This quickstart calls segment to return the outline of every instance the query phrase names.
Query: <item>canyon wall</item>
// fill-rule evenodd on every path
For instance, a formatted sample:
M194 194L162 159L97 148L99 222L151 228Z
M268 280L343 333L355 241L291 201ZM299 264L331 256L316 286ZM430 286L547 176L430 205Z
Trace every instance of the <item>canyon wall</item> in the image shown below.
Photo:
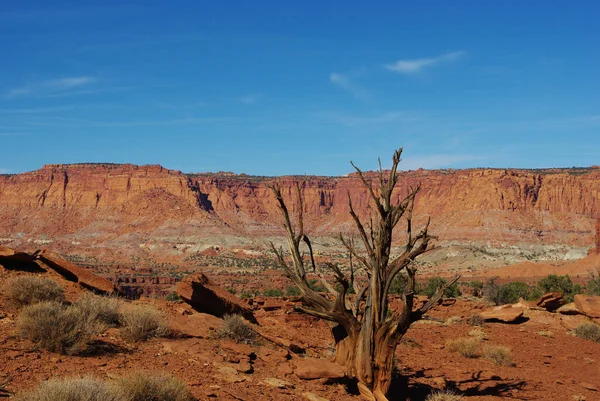
M274 178L227 174L185 174L158 166L146 166L99 164L48 165L37 171L15 175L0 175L0 241L26 241L33 245L59 240L71 246L102 245L102 249L117 249L132 240L150 242L158 238L176 243L185 239L226 235L245 237L279 235L281 231L276 203L267 185ZM423 221L427 215L432 217L432 231L447 241L490 241L504 243L530 243L563 244L593 247L596 229L594 216L600 208L600 168L582 169L522 170L486 169L426 171L421 170L400 173L398 197L419 184L421 189L416 202L415 213ZM305 214L310 232L321 235L331 235L352 230L348 217L348 192L360 214L367 214L369 199L357 176L352 174L345 177L277 177L293 212L298 204L293 198L295 182L304 182Z

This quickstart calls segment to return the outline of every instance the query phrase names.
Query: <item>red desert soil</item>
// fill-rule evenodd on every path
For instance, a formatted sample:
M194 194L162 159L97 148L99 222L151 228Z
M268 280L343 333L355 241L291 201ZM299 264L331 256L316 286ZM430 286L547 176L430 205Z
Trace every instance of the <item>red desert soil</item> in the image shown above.
M145 299L137 302L153 303L168 314L171 326L189 335L157 339L135 345L125 342L120 336L118 329L111 329L98 339L101 350L89 356L65 356L34 349L30 342L19 338L15 324L19 310L0 294L0 382L7 381L7 389L17 393L36 385L39 381L55 376L92 375L107 379L123 374L144 369L172 373L185 381L199 400L300 400L309 392L329 400L360 400L358 396L349 394L343 382L319 380L301 380L293 373L296 354L288 361L287 351L267 341L257 345L244 345L214 338L214 328L222 324L219 318L194 312L187 304ZM487 337L485 343L509 346L512 351L515 367L500 367L485 359L467 359L446 350L444 345L447 340L466 335L474 328L465 322L466 318L487 307L480 303L461 299L449 306L438 306L429 315L443 319L459 317L462 321L447 326L436 322L424 321L414 325L397 352L397 362L410 393L407 399L420 400L433 388L454 387L471 400L490 400L506 398L537 400L568 400L577 395L583 395L588 400L598 399L600 386L600 344L576 338L563 326L559 315L537 310L526 310L527 321L519 324L486 323L483 329ZM328 329L325 323L296 313L287 313L285 307L268 311L259 309L255 312L262 334L285 339L305 348L308 357L327 358L332 355ZM76 300L85 290L53 272L43 273L64 286L68 300ZM0 269L0 288L4 288L8 279L17 275L32 274ZM287 388L272 387L272 377L289 383ZM539 331L552 331L553 339L540 335ZM282 301L272 300L280 306Z

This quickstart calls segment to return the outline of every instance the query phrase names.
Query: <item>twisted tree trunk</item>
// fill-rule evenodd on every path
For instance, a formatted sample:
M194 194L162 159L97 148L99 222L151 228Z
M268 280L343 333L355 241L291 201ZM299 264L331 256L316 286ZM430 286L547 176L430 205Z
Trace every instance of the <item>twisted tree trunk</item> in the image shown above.
M397 182L397 169L402 149L394 153L391 169L386 179L380 163L379 176L379 186L376 190L358 167L354 166L365 188L369 193L376 212L366 228L354 210L351 198L348 194L350 213L365 251L358 251L352 240L340 235L340 239L350 254L350 280L341 268L334 264L326 263L339 285L337 290L325 280L324 275L316 266L310 241L304 231L301 185L297 185L299 208L297 225L293 227L291 218L279 187L275 185L271 187L283 217L292 264L290 265L283 251L271 244L279 263L288 277L302 291L303 305L296 310L332 322L332 333L336 347L335 361L346 368L358 380L361 393L365 398L375 401L387 401L386 394L390 390L396 347L412 323L418 320L438 302L447 287L457 281L457 276L443 287L420 309L413 310L417 268L413 263L415 258L427 251L431 237L428 233L429 221L417 235L412 234L412 216L415 197L419 191L418 187L410 190L408 194L397 202L393 203L393 192ZM388 295L392 281L402 270L406 271L408 279L407 289L402 296L403 305L400 310L390 313ZM317 275L335 301L312 290L307 279L307 270L299 247L303 241L308 248L312 273ZM402 253L394 257L391 256L393 231L403 216L406 221L407 242ZM351 258L358 260L366 278L367 285L358 291L353 303L346 297L349 287L354 285L355 270Z

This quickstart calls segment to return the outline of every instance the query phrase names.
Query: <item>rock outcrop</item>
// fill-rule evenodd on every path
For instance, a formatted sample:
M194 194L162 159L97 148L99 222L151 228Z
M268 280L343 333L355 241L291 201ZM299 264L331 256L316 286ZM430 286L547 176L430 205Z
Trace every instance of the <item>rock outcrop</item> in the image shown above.
M258 324L258 323L251 310L242 304L239 299L222 288L212 283L207 276L201 273L197 273L184 279L177 288L178 295L198 312L207 313L218 317L222 317L227 314L239 314L252 323Z
M560 292L554 292L548 293L543 295L535 301L536 306L545 309L549 311L554 311L558 309L565 304L566 304L566 300L565 300Z
M486 321L492 322L515 323L520 322L523 318L524 308L520 307L516 307L511 305L503 305L483 312L479 315Z
M0 175L0 240L19 241L19 232L35 244L61 239L72 244L74 236L81 235L88 241L109 241L102 236L147 234L150 238L160 234L201 232L204 236L219 233L233 233L246 235L271 234L280 230L279 215L275 200L267 186L274 178L226 174L185 174L158 166L98 164L50 165L36 171L15 175ZM405 194L409 187L420 184L422 189L415 203L415 216L433 216L431 230L446 240L465 240L543 243L561 243L592 247L596 222L593 216L600 206L600 168L589 169L521 170L490 169L418 171L402 172L399 178L398 195ZM291 196L293 187L298 180L304 181L304 207L307 224L314 233L333 234L349 229L347 193L351 194L355 208L360 215L366 213L369 199L355 173L344 177L278 177L284 196ZM289 205L293 212L299 205L291 199ZM111 247L119 246L119 242L110 242Z
M322 379L326 378L328 379L343 378L345 375L345 371L344 367L336 363L325 360L310 358L296 358L294 362L296 366L294 372L298 378L306 380Z
M70 281L76 282L83 287L98 293L111 294L118 292L118 289L108 280L102 277L96 275L76 265L54 253L45 250L36 252L35 256L37 260L42 262L42 266L48 266Z
M583 314L589 317L596 319L600 319L600 296L589 296L581 294L577 294L574 299L578 310Z

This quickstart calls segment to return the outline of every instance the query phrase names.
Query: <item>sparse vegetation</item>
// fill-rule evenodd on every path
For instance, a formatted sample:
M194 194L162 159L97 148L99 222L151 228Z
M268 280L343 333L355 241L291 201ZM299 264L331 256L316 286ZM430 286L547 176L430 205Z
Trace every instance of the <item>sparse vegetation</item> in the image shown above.
M253 343L257 337L256 333L246 322L240 315L225 315L223 325L218 331L216 335L220 338L230 339L239 343Z
M554 336L554 333L552 331L546 330L542 330L544 331L539 331L538 334L544 337L551 338L555 337Z
M18 319L18 328L22 337L30 340L40 347L50 351L65 354L73 354L83 352L94 337L102 332L106 327L96 316L85 313L82 309L55 302L43 302L24 307Z
M84 293L77 301L73 303L73 307L78 309L82 314L87 315L92 319L96 319L108 326L115 327L119 325L120 317L119 308L120 310L120 302L117 297L109 296L101 296L88 293Z
M462 401L463 397L460 395L450 390L442 390L438 391L435 391L428 396L425 401Z
M407 275L403 273L399 273L392 281L389 292L392 294L404 294L406 291L407 286L408 288L408 277Z
M426 283L419 293L426 296L431 297L441 288L446 287L444 291L443 296L447 298L455 298L460 296L460 291L456 282L449 286L446 286L447 282L444 278L438 277L431 277Z
M194 399L186 385L180 380L170 375L157 374L146 372L140 372L118 378L113 385L114 391L119 397L118 401L190 401Z
M600 269L599 269L595 272L591 271L589 275L590 277L586 285L586 291L588 295L593 296L600 296Z
M577 337L597 342L600 342L600 325L592 323L583 323L575 328L574 332Z
M491 361L500 366L514 366L510 349L504 346L487 344L483 345L482 342L486 337L485 332L480 329L475 329L468 333L470 337L461 337L446 341L446 348L451 352L455 352L467 358L478 358L483 357Z
M22 306L48 301L61 302L65 301L63 289L56 281L50 279L34 276L19 276L8 281L4 291L7 298Z
M481 315L477 314L475 315L473 315L467 318L467 323L473 326L483 326L483 325L485 321Z
M181 299L177 293L178 292L173 291L165 296L165 301L170 302L177 302L181 301Z
M287 286L285 292L286 296L297 296L301 295L301 292L299 288L295 286Z
M128 341L135 342L145 341L152 338L164 336L168 333L168 328L166 319L163 313L153 306L147 305L132 305L121 312L120 318L121 324L121 336Z
M141 372L117 378L112 384L96 378L87 377L81 378L57 378L42 382L37 388L16 397L14 401L190 401L195 400L189 390L181 380L169 375Z
M496 345L484 345L482 353L483 357L493 362L497 365L502 366L513 366L515 365L512 359L512 354L509 348L504 346Z
M446 341L446 348L451 352L455 352L467 358L478 358L480 355L480 346L481 340L477 338L462 337Z
M533 290L531 298L537 298L545 293L554 292L560 292L567 301L568 302L572 302L575 294L581 293L582 289L580 285L574 284L568 275L562 276L554 275L550 275L537 282L537 291Z
M495 279L491 279L483 286L482 292L486 300L497 305L510 304L518 302L519 298L529 299L530 288L525 282L513 282L502 285L496 284Z
M267 297L279 297L283 296L283 291L280 289L276 289L272 288L270 289L266 289L263 291L263 295Z
M16 397L14 401L123 401L123 399L117 395L112 387L107 383L101 380L87 377L88 378L65 378L59 379L57 378L42 382L38 387L28 392L22 394Z

